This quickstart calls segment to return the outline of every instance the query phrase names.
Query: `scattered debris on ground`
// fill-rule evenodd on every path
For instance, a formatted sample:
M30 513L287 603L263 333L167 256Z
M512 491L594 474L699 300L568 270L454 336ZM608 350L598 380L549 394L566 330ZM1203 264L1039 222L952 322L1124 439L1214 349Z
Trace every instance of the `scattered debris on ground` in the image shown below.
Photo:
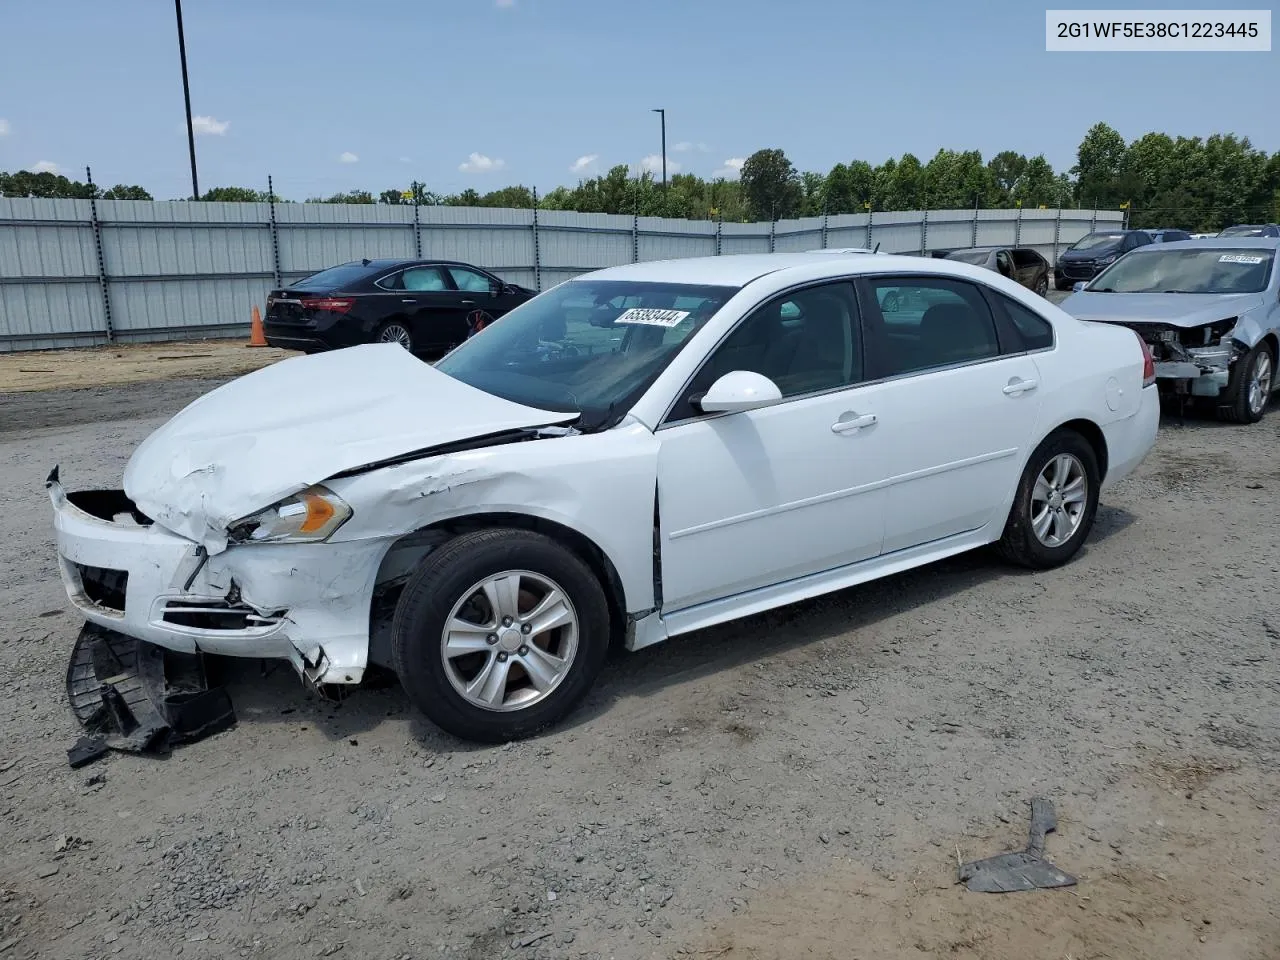
M1056 831L1056 814L1052 803L1046 799L1036 798L1031 800L1031 818L1028 844L1024 851L1006 853L979 860L958 864L958 880L975 892L1008 892L1055 888L1076 885L1076 878L1063 872L1044 858L1046 834Z

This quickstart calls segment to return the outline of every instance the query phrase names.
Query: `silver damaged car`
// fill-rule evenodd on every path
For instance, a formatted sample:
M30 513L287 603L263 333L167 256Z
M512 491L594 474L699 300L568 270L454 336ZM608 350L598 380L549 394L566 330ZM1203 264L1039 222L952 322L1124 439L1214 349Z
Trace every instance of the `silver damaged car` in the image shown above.
M1280 350L1280 271L1276 264L1280 239L1235 237L1189 240L1144 246L1123 256L1088 283L1075 284L1075 291L1060 306L1077 319L1122 325L1133 329L1152 348L1161 395L1185 400L1200 398L1214 405L1225 419L1251 424L1261 419L1277 383L1275 373Z

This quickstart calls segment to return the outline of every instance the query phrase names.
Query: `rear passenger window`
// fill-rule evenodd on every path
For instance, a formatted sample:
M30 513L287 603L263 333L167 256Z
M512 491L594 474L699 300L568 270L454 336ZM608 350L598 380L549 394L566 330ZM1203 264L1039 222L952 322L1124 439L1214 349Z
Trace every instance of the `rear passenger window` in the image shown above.
M870 343L875 351L875 378L890 377L940 367L994 358L1000 351L994 319L980 291L973 285L944 278L910 278L882 277L869 279L868 284L880 308L880 317L866 317Z
M437 267L416 267L405 270L402 275L403 289L409 291L443 291L447 289L443 276Z
M1050 323L1031 310L1011 298L991 291L991 295L1003 308L1020 336L1026 350L1035 350L1051 348L1054 343L1053 329Z

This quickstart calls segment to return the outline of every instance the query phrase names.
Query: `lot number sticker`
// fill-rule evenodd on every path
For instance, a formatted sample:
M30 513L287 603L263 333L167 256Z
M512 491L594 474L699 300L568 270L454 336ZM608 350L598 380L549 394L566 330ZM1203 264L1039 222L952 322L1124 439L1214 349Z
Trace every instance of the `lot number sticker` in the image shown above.
M1240 255L1233 255L1229 254L1220 256L1219 263L1232 263L1256 265L1264 262L1264 258L1260 256Z
M615 323L622 324L648 325L666 328L673 328L690 315L689 311L647 308L630 308L616 318Z

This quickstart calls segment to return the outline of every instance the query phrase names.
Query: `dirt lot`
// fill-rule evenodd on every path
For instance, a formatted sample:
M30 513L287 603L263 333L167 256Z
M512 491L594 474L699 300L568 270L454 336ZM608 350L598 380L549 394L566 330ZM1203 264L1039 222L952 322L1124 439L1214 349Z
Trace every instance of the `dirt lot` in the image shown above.
M1280 483L1280 409L1252 428L1167 420L1157 449L1138 474L1106 497L1092 541L1073 565L1044 575L1017 574L977 554L617 659L573 722L533 742L482 750L444 737L414 715L398 688L361 691L337 708L306 695L288 668L227 664L239 726L160 761L120 756L71 772L63 754L77 734L62 685L76 629L56 575L43 477L58 462L68 484L116 484L133 444L211 382L173 381L132 387L0 396L0 591L5 599L0 648L0 959L134 957L593 958L977 958L1270 960L1280 956L1280 899L1270 872L1280 856L1280 644L1274 506ZM1028 797L1053 799L1061 830L1047 840L1050 857L1082 880L1075 889L987 896L955 886L955 862L1024 845Z

